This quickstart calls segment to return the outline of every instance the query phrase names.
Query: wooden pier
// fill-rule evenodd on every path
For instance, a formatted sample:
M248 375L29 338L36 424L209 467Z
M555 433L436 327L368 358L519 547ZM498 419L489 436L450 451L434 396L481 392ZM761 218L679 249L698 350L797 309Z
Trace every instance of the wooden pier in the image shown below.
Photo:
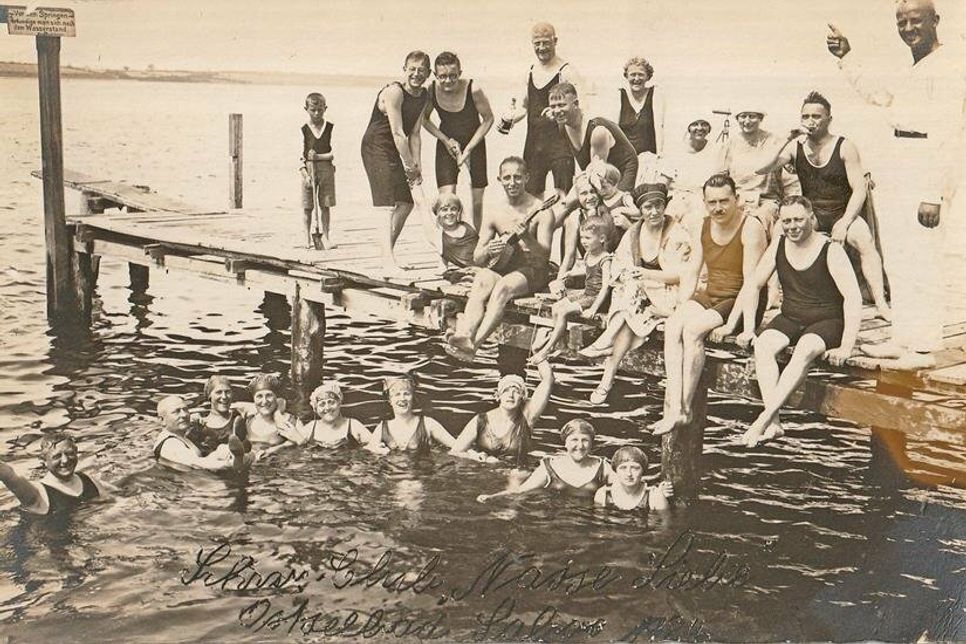
M99 256L128 261L134 278L146 287L148 271L193 272L240 287L283 295L292 302L292 379L301 401L320 376L326 307L341 307L354 314L366 314L438 330L452 324L465 301L468 286L442 280L436 255L422 237L418 223L411 220L397 248L399 258L415 268L402 276L384 276L377 217L367 221L340 208L337 223L338 247L327 252L297 248L301 236L298 212L280 223L277 210L269 213L243 209L218 212L204 211L152 192L145 187L97 179L68 171L63 182L82 193L82 214L68 218L79 318L89 320ZM790 403L859 424L901 432L911 439L966 444L966 320L945 326L945 346L934 368L918 371L887 369L866 358L854 357L842 368L819 363ZM759 399L750 353L727 341L708 345L707 383L711 389L727 395ZM535 325L549 325L548 305L537 297L516 300L494 338L495 342L528 349ZM623 373L664 376L660 329L643 348L629 355L622 364ZM597 321L582 320L570 326L567 351L572 352L588 343L600 330ZM889 325L865 312L859 343L878 343L889 338Z

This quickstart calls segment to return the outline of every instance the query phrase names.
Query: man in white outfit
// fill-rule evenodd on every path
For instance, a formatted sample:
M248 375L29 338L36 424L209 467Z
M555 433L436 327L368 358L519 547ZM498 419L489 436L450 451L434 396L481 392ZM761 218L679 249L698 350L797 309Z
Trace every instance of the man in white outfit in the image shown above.
M912 53L912 66L894 75L888 87L880 86L849 57L850 41L832 24L826 44L854 88L870 103L886 108L894 131L890 141L890 162L877 180L885 268L890 281L894 317L892 342L880 345L866 345L861 349L871 357L895 359L893 366L904 368L925 368L935 364L933 353L942 347L945 272L943 265L944 228L940 214L947 212L954 187L955 158L961 141L966 90L961 65L938 39L937 30L940 19L932 0L897 0L896 7L897 31Z

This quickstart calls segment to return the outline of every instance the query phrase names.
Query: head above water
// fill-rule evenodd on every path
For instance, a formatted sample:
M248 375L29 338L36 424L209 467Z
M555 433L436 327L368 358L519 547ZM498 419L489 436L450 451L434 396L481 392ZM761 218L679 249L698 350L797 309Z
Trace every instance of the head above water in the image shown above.
M227 387L230 392L231 388L231 384L229 379L225 376L216 374L209 377L204 387L204 395L205 399L210 399L213 392L220 387Z
M520 375L514 374L505 374L498 382L496 389L497 399L508 389L516 389L519 393L522 400L525 400L528 396L528 390L524 380Z
M60 431L45 433L40 444L40 452L42 458L46 458L53 450L59 446L63 447L70 446L76 450L76 443L72 436Z
M260 374L253 377L250 381L248 386L250 394L253 396L258 392L264 390L270 391L277 396L280 396L282 387L280 378L274 374Z
M67 480L72 477L77 465L77 456L78 452L76 444L72 437L63 432L57 431L45 435L41 442L41 458L47 471L59 479Z
M384 379L384 390L387 396L392 396L394 392L399 390L408 389L411 393L415 393L416 385L413 375L405 374L404 375L388 377Z
M588 421L581 419L574 419L569 421L562 427L560 432L562 442L566 443L567 439L574 434L581 434L589 437L592 444L596 436L595 428Z
M643 450L635 446L625 446L616 450L611 460L612 468L616 470L623 462L635 462L641 465L642 469L646 471L648 467L648 460Z
M335 379L324 383L315 388L311 393L309 402L312 408L317 407L319 402L327 398L334 398L341 404L343 400L343 395L340 384Z

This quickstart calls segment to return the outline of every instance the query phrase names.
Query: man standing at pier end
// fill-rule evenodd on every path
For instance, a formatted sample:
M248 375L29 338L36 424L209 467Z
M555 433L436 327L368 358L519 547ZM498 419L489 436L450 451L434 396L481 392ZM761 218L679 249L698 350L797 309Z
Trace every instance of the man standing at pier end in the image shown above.
M537 63L531 66L527 78L526 93L522 96L522 106L505 113L503 129L526 118L527 128L523 157L530 172L525 191L541 199L545 191L547 174L552 172L555 190L562 195L570 191L575 173L574 158L565 141L559 134L557 126L550 116L549 107L549 93L554 86L565 81L580 86L580 81L572 66L557 55L557 36L553 25L542 22L534 25L531 30L531 40Z
M962 140L966 89L961 66L939 40L937 30L940 19L932 0L899 0L896 4L897 32L912 54L912 66L902 71L888 88L880 85L854 61L849 40L831 23L826 45L854 88L872 105L887 108L892 130L890 160L877 183L881 194L883 258L890 283L893 313L893 337L890 343L860 347L871 357L893 359L898 368L926 368L935 364L933 353L942 347L942 325L944 316L943 213L948 210L953 186L954 159Z

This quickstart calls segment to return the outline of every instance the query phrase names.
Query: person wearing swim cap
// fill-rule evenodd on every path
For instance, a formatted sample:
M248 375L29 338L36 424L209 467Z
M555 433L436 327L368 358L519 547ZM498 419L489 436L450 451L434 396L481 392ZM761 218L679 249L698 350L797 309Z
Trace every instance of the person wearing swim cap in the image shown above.
M299 422L296 429L296 442L300 445L308 444L332 449L342 447L356 447L369 445L372 435L361 422L352 418L342 416L343 394L340 384L334 379L317 386L311 393L309 403L316 416L308 423Z
M251 379L248 386L255 408L255 414L247 420L247 437L255 447L259 448L259 457L267 456L284 447L297 444L298 440L295 417L284 410L285 401L281 396L281 380L276 374L258 374Z
M482 494L477 497L477 501L483 503L493 498L530 493L542 489L547 489L562 495L592 500L598 489L613 479L613 472L605 459L591 455L596 435L594 428L589 422L581 419L574 419L565 424L560 432L565 454L544 457L529 478L517 487L508 489L492 494Z
M514 374L505 375L499 380L496 390L497 407L472 417L457 438L451 451L456 455L473 459L482 457L485 461L496 461L500 457L512 457L517 465L521 465L528 454L532 428L548 405L555 377L548 361L543 361L535 364L541 379L532 396L528 396L526 383L521 376Z
M615 508L621 510L646 512L650 510L669 510L669 497L673 496L673 485L668 481L662 481L653 487L646 484L644 476L648 468L648 461L646 455L640 448L633 446L623 446L616 451L611 461L614 477L611 484L597 490L594 499L595 504L607 508Z

